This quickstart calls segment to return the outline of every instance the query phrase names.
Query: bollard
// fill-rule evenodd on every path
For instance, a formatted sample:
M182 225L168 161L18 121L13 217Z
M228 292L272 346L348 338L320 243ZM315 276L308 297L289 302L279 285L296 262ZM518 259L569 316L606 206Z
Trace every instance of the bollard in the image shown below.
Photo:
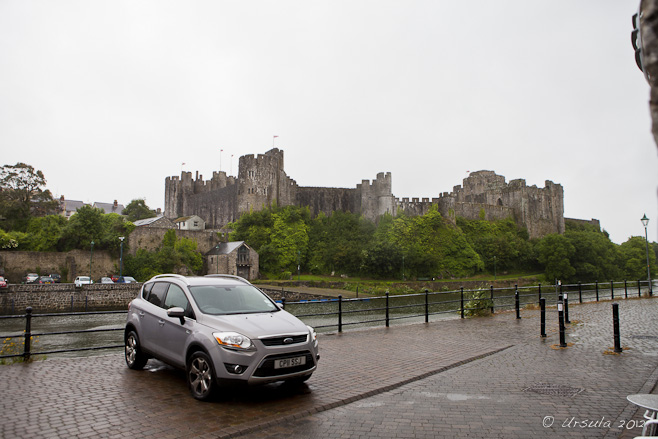
M342 332L342 295L339 295L338 298L338 331L339 333Z
M567 347L565 339L565 333L564 314L563 309L562 296L560 295L558 299L557 308L558 308L559 326L559 332L560 342L559 347Z
M282 297L281 300L281 305L282 309L285 309L286 298L284 297Z
M30 359L31 328L32 308L27 306L26 311L26 325L24 339L24 351L23 356L25 361L29 361Z
M521 319L520 312L520 303L518 289L518 285L515 285L515 303L516 315L516 319Z
M619 306L616 302L612 304L613 317L613 321L614 343L614 353L621 353L623 350L621 346L620 339L619 316Z
M545 320L545 313L546 315L545 306L545 298L540 298L540 306L541 314L540 312L541 317L540 330L540 336L544 338L546 337L546 333L545 328L546 327Z
M461 287L461 318L464 319L464 289L465 288Z
M569 293L565 292L563 297L564 309L565 324L570 324L569 314L568 301L568 294Z
M638 297L641 298L641 285L640 280L637 281Z
M579 291L579 301L582 305L583 302L582 295L582 285L579 281L578 285Z
M598 279L595 283L596 297L596 302L599 302L599 290Z
M624 280L624 284L625 296L626 300L628 297L627 280Z
M427 289L425 289L425 323L429 323L429 290Z
M387 292L385 293L386 297L386 306L385 325L387 327L389 327L389 292Z
M490 291L491 309L491 313L494 314L494 288L492 284L490 287Z

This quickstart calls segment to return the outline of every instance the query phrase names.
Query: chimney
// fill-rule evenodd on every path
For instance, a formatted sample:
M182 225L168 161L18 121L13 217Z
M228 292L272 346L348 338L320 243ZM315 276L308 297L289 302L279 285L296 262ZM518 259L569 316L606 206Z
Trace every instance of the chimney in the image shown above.
M115 199L113 204L114 208L117 208L118 206L118 201L116 200Z

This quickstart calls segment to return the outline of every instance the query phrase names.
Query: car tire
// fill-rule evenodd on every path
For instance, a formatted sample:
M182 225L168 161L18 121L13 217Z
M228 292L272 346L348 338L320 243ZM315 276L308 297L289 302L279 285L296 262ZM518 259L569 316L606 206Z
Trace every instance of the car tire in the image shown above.
M208 401L214 396L216 385L213 365L211 359L205 352L197 351L192 354L189 359L187 365L187 380L190 391L194 398L201 401Z
M128 367L134 370L141 370L146 365L148 358L141 350L138 337L135 331L129 331L125 338L125 360Z

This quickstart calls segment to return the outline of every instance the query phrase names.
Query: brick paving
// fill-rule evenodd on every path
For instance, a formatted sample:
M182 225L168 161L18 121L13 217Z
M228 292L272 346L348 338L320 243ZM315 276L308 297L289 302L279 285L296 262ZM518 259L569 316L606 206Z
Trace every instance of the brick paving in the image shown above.
M623 354L613 354L612 315L610 302L571 306L567 336L568 348L559 349L555 308L549 310L546 339L539 337L539 311L522 310L522 319L517 320L514 313L502 313L486 318L444 320L423 324L409 324L320 335L320 367L306 385L298 387L275 384L260 387L227 389L212 403L199 403L189 395L183 373L151 359L147 370L138 372L127 369L120 354L72 359L55 359L0 367L3 420L0 424L0 437L39 438L79 437L208 438L231 437L256 438L416 438L458 437L519 438L532 435L540 437L633 438L642 428L625 429L639 421L642 413L626 401L626 394L653 392L658 376L658 301L654 299L619 300Z

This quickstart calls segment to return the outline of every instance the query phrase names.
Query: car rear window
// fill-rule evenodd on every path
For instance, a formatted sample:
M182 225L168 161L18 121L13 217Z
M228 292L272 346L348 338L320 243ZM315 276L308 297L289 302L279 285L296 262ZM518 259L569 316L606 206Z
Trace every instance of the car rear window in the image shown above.
M209 285L205 286L192 286L189 288L194 300L199 308L203 313L215 315L270 312L278 311L276 305L264 294L254 287L246 285L224 286Z

